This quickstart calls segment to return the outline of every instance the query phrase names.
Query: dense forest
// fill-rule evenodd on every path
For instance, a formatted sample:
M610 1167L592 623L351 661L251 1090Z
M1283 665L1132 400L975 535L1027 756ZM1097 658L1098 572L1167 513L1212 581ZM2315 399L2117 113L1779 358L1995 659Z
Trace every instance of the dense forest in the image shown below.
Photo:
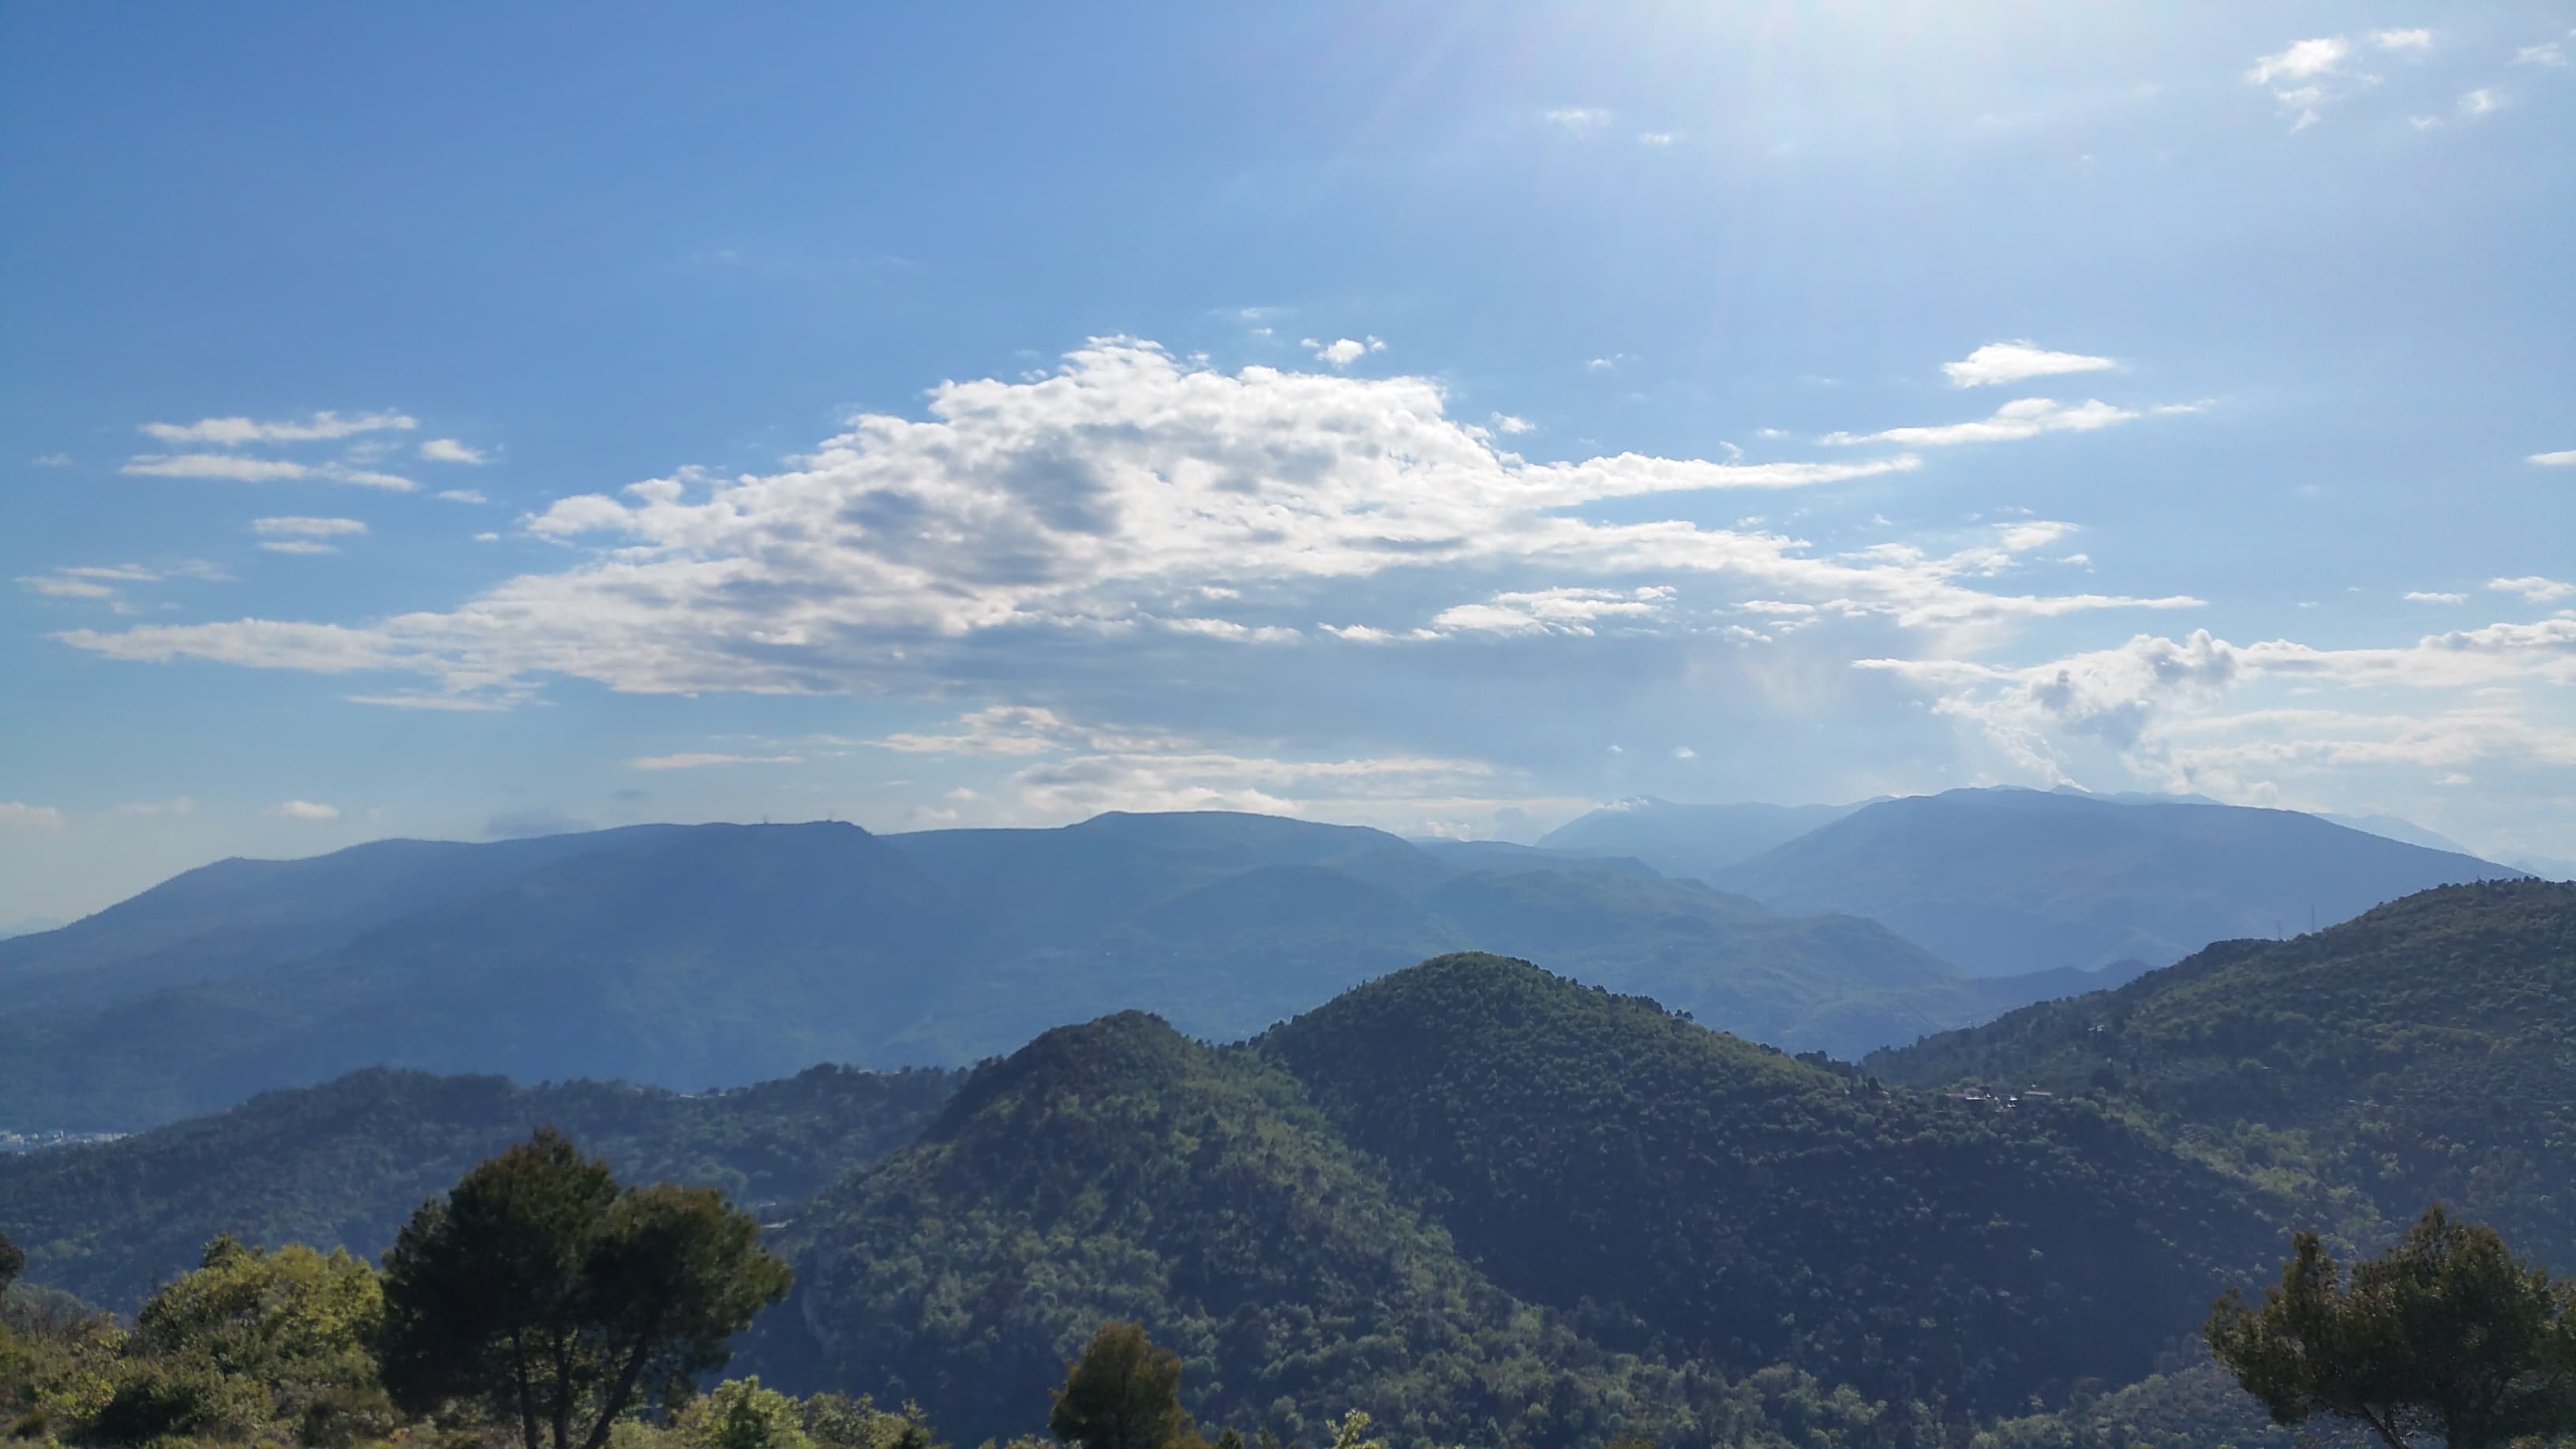
M2265 1186L2331 1221L2348 1242L2384 1237L2436 1198L2493 1224L2561 1272L2576 1269L2576 908L2576 885L2518 880L2435 890L2386 905L2348 923L2286 942L2226 942L2118 989L2021 1009L1985 1026L1869 1057L1867 1068L1888 1080L1930 1086L1975 1082L2086 1093L2248 1184Z
M227 1233L257 1253L299 1242L373 1258L443 1185L542 1122L559 1127L631 1180L707 1184L751 1214L794 1280L733 1345L726 1412L873 1425L868 1434L1010 1440L1046 1423L1050 1391L1102 1322L1141 1322L1180 1368L1179 1402L1210 1432L1321 1446L1360 1410L1389 1445L1743 1444L1811 1449L2249 1449L2293 1442L2200 1343L2212 1298L2260 1286L2300 1229L2347 1255L2379 1251L2436 1197L2562 1275L2576 1247L2566 1207L2576 986L2576 886L2521 882L2438 889L2294 941L2227 943L2117 989L2033 1008L1855 1065L1750 1043L1663 1006L1492 955L1445 955L1381 977L1241 1043L1209 1045L1142 1011L1056 1029L969 1072L874 1073L834 1068L721 1094L369 1071L114 1142L0 1158L0 1230L26 1250L6 1314L111 1382L155 1350L127 1336L70 1349L93 1304L143 1311ZM714 1434L671 1402L657 1435ZM292 1260L300 1282L351 1271Z

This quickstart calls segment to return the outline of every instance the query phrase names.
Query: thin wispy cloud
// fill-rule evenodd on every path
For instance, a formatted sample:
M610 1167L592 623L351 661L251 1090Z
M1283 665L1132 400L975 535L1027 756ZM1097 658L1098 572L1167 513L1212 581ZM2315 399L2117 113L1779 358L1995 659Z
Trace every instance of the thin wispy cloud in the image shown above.
M2027 398L2005 403L1989 418L1949 424L1899 427L1868 433L1834 432L1818 439L1825 445L1844 446L1872 443L1892 443L1910 446L1941 446L2021 440L2055 432L2088 432L2136 419L2141 413L2095 400L2069 406L2044 398Z
M285 443L336 440L373 432L416 429L416 419L398 412L382 411L345 416L324 410L302 421L258 421L245 417L211 417L184 424L156 422L142 424L139 430L159 442L170 445L204 444L234 448L261 443Z
M1982 345L1963 359L1944 364L1942 370L1954 386L1962 388L2006 384L2044 376L2112 370L2119 366L2112 358L2045 349L2026 339Z
M2576 466L2576 448L2531 454L2527 461L2536 465L2552 467L2567 467Z
M266 813L275 818L286 820L311 823L337 821L341 815L339 809L331 804L298 798L283 801L270 807Z
M1546 109L1540 112L1540 119L1550 125L1579 136L1590 136L1607 128L1615 118L1609 110L1590 107L1569 106Z
M663 771L737 765L789 765L802 763L802 757L792 754L757 756L727 753L696 752L637 758L629 762L632 768L647 771Z
M62 813L57 807L34 805L21 801L0 801L0 829L27 829L52 830L61 828L66 821Z

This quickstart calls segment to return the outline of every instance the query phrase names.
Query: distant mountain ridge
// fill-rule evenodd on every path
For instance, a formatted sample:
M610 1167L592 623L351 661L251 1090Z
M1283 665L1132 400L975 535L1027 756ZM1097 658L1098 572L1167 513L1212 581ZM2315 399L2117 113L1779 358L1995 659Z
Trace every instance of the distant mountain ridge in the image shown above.
M1715 876L1714 884L1790 914L1845 912L1873 919L1973 971L2007 976L2062 967L2091 968L2127 958L2162 966L2217 940L2287 934L2348 919L2376 905L2432 887L2521 874L2492 862L2397 841L2294 812L2198 803L2113 799L1998 787L1877 802Z
M0 1101L27 1126L131 1129L367 1066L501 1073L518 1079L623 1078L682 1088L773 1077L817 1061L958 1065L1012 1049L1055 1023L1148 1006L1203 1038L1244 1037L1372 976L1447 950L1498 947L1623 990L1651 992L1716 1024L1789 1047L1851 1054L1986 1017L2068 984L1982 982L1872 922L1846 917L1788 918L1700 883L1667 879L1632 861L1568 858L1510 848L1432 851L1376 830L1231 814L1109 815L1063 829L946 831L879 837L849 825L659 827L473 846L391 841L302 862L228 862L186 875L63 931L0 945L0 989L22 1006L0 1015Z

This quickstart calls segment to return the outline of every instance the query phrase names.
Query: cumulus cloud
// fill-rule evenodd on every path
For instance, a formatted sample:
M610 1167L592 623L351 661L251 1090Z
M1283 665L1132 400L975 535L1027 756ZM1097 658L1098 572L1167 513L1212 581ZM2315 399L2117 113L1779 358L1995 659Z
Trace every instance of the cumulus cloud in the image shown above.
M1311 338L1301 339L1301 345L1307 348L1317 359L1337 368L1347 367L1351 363L1371 353L1384 351L1386 343L1373 335L1362 339L1343 338L1327 343Z
M2428 28L2382 29L2371 32L2369 37L2373 45L2384 51L2420 53L2429 50L2433 43L2433 34Z
M64 816L56 807L33 805L18 801L0 801L0 828L56 829L64 825Z
M1487 429L1448 416L1439 384L1419 377L1371 379L1250 367L1231 373L1184 362L1149 344L1112 338L1081 348L1052 376L943 384L922 419L867 414L779 472L723 478L690 471L558 502L525 521L530 534L575 548L559 570L518 576L453 608L349 624L252 619L62 633L74 646L132 660L204 658L258 667L425 675L442 695L513 698L550 676L587 678L627 692L933 692L982 648L1021 671L1093 673L1094 643L1136 651L1150 634L1195 648L1288 644L1321 617L1342 642L1459 636L1478 607L1561 624L1573 609L1698 579L1705 613L1745 596L1830 606L1837 615L1932 629L2121 607L2190 607L2190 598L1995 593L1979 584L2010 563L1992 542L1947 552L1895 547L1834 555L1753 522L1726 530L1689 521L1692 498L1719 491L1811 488L1917 468L1914 455L1750 463L1624 454L1536 463L1497 447ZM2036 401L1970 427L2002 437L2095 426L2127 412ZM1675 630L1707 622L1674 612Z
M2260 57L2246 74L2246 80L2258 85L2270 85L2281 79L2304 80L2337 72L2352 52L2349 41L2341 37L2321 37L2297 41L2277 53Z
M2576 595L2576 584L2537 576L2524 576L2513 578L2499 577L2491 580L2486 587L2491 591L2516 594L2532 604L2548 603Z
M2025 398L2006 403L1987 419L1952 424L1893 428L1871 433L1833 432L1818 441L1835 446L1885 442L1916 446L1946 446L1967 443L2021 440L2052 432L2092 431L2137 418L2141 414L2093 399L2070 407L2045 398Z
M379 411L344 417L334 412L322 411L301 422L283 421L257 421L244 417L210 417L186 424L154 422L141 425L140 431L162 443L176 446L194 444L234 447L265 443L337 440L372 432L415 429L417 420L397 412Z
M2519 48L2514 58L2514 63L2535 65L2547 67L2563 67L2569 62L2562 42L2552 41Z
M2046 350L2027 339L1983 345L1961 360L1942 365L1953 386L1968 387L2012 383L2035 377L2116 369L2117 364L2112 358Z
M340 819L340 811L331 804L300 799L290 799L270 807L266 813L274 818L307 822L325 822Z
M632 768L649 771L662 771L732 765L765 764L802 764L801 756L790 754L756 756L728 753L695 752L632 759L629 763Z
M1519 435L1534 431L1537 426L1524 417L1495 411L1488 420L1495 431L1508 435Z
M2238 645L2198 630L2181 640L2141 634L2121 645L2029 666L2002 666L1962 660L1871 659L1858 666L1907 679L1933 696L1940 712L1971 722L2020 767L2050 782L2066 782L2065 750L2088 739L2112 748L2131 772L2171 789L2219 789L2241 799L2287 772L2366 764L2447 766L2494 752L2561 763L2576 762L2576 735L2531 721L2504 700L2446 709L2431 717L2407 708L2320 710L2305 705L2227 711L2220 704L2243 689L2266 685L2294 691L2439 691L2455 695L2514 685L2576 685L2576 616L2527 624L2498 624L2425 636L2407 646L2321 649L2287 640Z
M419 456L425 461L472 465L479 465L488 461L488 454L453 438L439 438L423 441L417 449Z
M2486 115L2502 108L2506 100L2502 93L2492 88L2481 87L2463 94L2458 100L2457 108L2462 115L2473 117Z

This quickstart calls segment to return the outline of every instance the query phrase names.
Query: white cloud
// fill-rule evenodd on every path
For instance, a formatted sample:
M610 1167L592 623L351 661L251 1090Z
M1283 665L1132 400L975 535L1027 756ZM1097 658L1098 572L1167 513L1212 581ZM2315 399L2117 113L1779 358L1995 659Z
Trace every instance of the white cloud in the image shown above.
M2410 646L2328 650L2281 639L2239 646L2200 630L2182 640L2139 634L2123 645L2018 668L1955 660L1863 660L1858 667L1904 677L1933 695L1938 711L1972 723L2018 767L2050 782L2066 782L2065 756L2088 741L2111 748L2131 773L2167 788L2207 790L2224 798L2259 798L2286 776L2359 766L2452 767L2483 755L2576 764L2576 735L2522 718L2510 698L2444 709L2430 717L2406 708L2327 710L2302 705L2229 711L2222 705L2239 691L2340 689L2369 700L2388 690L2436 691L2457 696L2486 687L2576 683L2576 616L2527 624L2502 624L2425 636Z
M2404 600L2411 602L2450 605L2466 604L2468 596L2461 592L2409 591L2402 596Z
M2114 608L2192 608L2191 597L1995 593L1981 583L2014 566L2010 550L1991 542L1947 553L1895 545L1836 555L1751 521L1730 529L1700 526L1693 494L1817 487L1916 468L1912 454L1848 461L1727 462L1624 454L1535 463L1497 447L1484 428L1448 417L1437 382L1189 365L1146 343L1105 339L1038 381L962 381L934 390L925 420L868 414L775 474L723 477L690 472L560 501L526 521L532 535L574 546L556 571L522 574L446 610L344 624L257 619L63 632L66 643L128 660L201 659L323 673L385 672L428 677L438 697L521 698L549 676L590 679L627 692L934 693L964 667L1095 684L1112 642L1137 669L1165 668L1173 651L1286 643L1319 616L1344 641L1415 641L1508 631L1532 640L1615 623L1622 632L1714 627L1731 599L1769 598L1908 629L1947 630ZM2099 424L2107 410L2038 402L2004 409L2001 436ZM1639 593L1687 584L1693 610Z
M2461 114L2474 117L2489 114L2503 107L2507 99L2495 89L2482 87L2463 94L2456 105Z
M2433 34L2428 28L2382 29L2371 32L2369 37L2374 46L2384 51L2420 53L2429 50L2433 43Z
M368 525L359 520L336 517L274 516L253 520L253 532L266 537L321 538L366 534Z
M385 695L351 695L343 697L350 703L381 707L440 712L506 712L517 702L516 698L423 694L414 693Z
M340 819L340 812L334 805L300 799L290 799L271 806L266 813L275 818L309 822L324 822Z
M1836 447L1882 441L1919 446L1943 446L1967 443L2020 440L2051 432L2095 430L2138 417L2139 413L2093 400L2069 408L2044 397L2009 401L1988 419L1953 424L1894 428L1867 434L1836 432L1825 435L1818 441Z
M68 453L54 452L36 456L30 459L32 466L55 468L71 466L74 460Z
M2561 42L2551 41L2518 49L2513 63L2537 65L2547 67L2561 67L2567 64L2567 55Z
M308 556L337 554L339 550L336 545L314 539L279 539L260 542L257 546L262 550L278 554Z
M476 505L486 504L490 501L481 491L473 489L443 489L434 496L441 500Z
M193 813L195 806L193 799L183 795L168 800L128 802L114 806L116 814L131 817L158 817L187 815Z
M1454 606L1439 613L1432 621L1432 630L1443 633L1551 633L1592 636L1604 621L1652 619L1664 615L1676 591L1669 586L1649 586L1625 592L1563 587L1544 590L1499 593L1484 602Z
M173 477L217 478L251 482L311 477L315 470L307 465L285 460L254 458L240 455L199 453L174 455L138 455L124 464L121 471L128 474Z
M396 475L339 464L308 465L290 460L221 453L194 453L171 455L136 455L123 465L121 471L131 475L220 479L248 482L262 482L289 479L318 479L407 492L416 487L412 480Z
M1536 425L1527 419L1519 416L1495 411L1490 418L1491 425L1496 431L1509 435L1525 434L1535 430Z
M476 533L473 537L473 541L486 543L498 541L500 536L497 532L486 531Z
M256 443L295 442L340 439L376 431L415 429L417 420L397 412L381 411L345 417L323 410L303 422L262 422L243 417L206 418L190 424L146 423L139 430L160 442L173 445L206 444L222 447L236 447Z
M1559 107L1541 111L1540 120L1577 135L1588 136L1606 128L1613 120L1613 114L1605 109L1586 107Z
M632 768L649 771L701 768L715 766L756 764L800 764L803 758L793 754L758 756L724 753L697 752L638 758L629 761Z
M1654 148L1665 148L1676 144L1680 138L1679 133L1671 131L1639 132L1636 137L1638 144Z
M2340 37L2322 37L2297 41L2278 53L2261 57L2246 74L2246 79L2255 84L2267 86L2280 79L2302 80L2337 72L2351 52L2351 43Z
M2527 461L2535 465L2561 467L2576 466L2576 449L2531 454Z
M2547 603L2576 595L2576 583L2563 582L2539 576L2526 576L2514 578L2497 577L2491 580L2486 587L2491 591L2516 594L2531 603Z
M82 578L68 577L53 575L19 576L16 581L24 588L39 595L52 598L102 600L117 597L117 591L111 586Z
M0 828L21 828L54 829L64 825L64 816L56 807L32 805L17 801L0 801Z
M1614 369L1625 356L1611 356L1593 357L1585 363L1586 370L1592 372L1602 372Z
M487 454L454 438L438 438L421 442L417 451L422 459L433 462L478 465L488 461Z
M1942 365L1953 386L1962 387L2003 384L2044 376L2116 369L2118 364L2111 358L2047 350L2026 339L1982 345L1964 359Z
M1697 758L1697 752L1689 746L1683 745L1674 747L1671 753L1673 758L1686 761Z
M1372 335L1363 340L1342 338L1329 343L1322 343L1312 338L1301 339L1301 345L1307 348L1317 359L1337 368L1345 367L1362 357L1385 349L1385 342Z

